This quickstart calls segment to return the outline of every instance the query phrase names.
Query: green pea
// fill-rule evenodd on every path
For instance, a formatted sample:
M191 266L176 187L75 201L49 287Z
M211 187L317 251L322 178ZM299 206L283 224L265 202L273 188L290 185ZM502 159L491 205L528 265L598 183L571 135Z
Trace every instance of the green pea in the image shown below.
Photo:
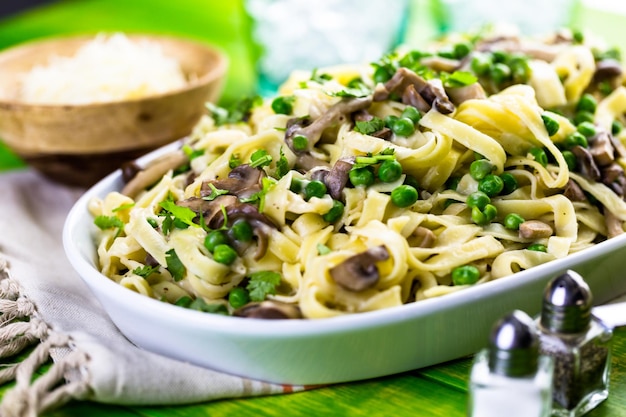
M479 191L483 192L490 197L496 196L503 190L504 184L502 179L498 176L493 174L489 174L479 181L478 188Z
M234 238L239 241L243 242L247 242L253 239L253 231L252 227L249 222L243 219L239 219L233 223L231 228L231 232Z
M514 213L510 213L505 216L503 224L504 224L505 228L513 230L519 230L520 225L526 220L523 217L518 214Z
M219 244L214 248L213 255L213 259L217 262L222 264L229 265L233 263L237 258L238 254L232 247L227 244Z
M493 51L491 55L494 63L501 63L505 62L509 59L510 55L507 53L503 51Z
M587 111L593 114L597 108L597 102L593 95L589 94L590 93L586 93L581 96L576 106L576 111Z
M402 117L395 121L391 129L397 136L407 137L414 133L415 127L414 122L410 119L406 117Z
M490 75L493 81L497 84L501 84L509 80L511 76L511 70L506 64L502 63L495 63L490 70Z
M302 135L297 135L292 138L292 141L293 147L295 151L305 151L308 147L308 138Z
M476 53L473 57L471 63L471 69L476 75L481 76L487 75L490 69L493 62L491 57L492 56L484 53Z
M548 161L547 155L545 152L542 148L534 147L528 150L529 154L533 156L534 160L541 164L543 167L547 167Z
M526 248L527 250L543 252L547 252L547 248L545 245L541 244L531 244Z
M477 208L482 211L488 203L489 204L491 201L490 197L482 191L476 191L467 196L466 201L467 206L471 208Z
M210 252L213 253L215 249L215 247L221 244L225 244L228 242L228 238L224 232L220 230L214 230L209 232L205 238L204 243L205 248Z
M299 193L303 191L306 182L299 178L292 178L292 180L290 186L290 191L295 193Z
M544 113L541 117L545 126L549 136L552 136L557 133L560 127L559 122L554 119L548 115Z
M496 217L497 213L497 208L491 204L487 204L482 211L477 207L472 207L471 217L474 222L478 225L486 225L490 223Z
M373 80L377 83L384 83L391 79L392 75L387 69L386 67L380 66L379 65L374 72L373 76Z
M510 59L508 63L509 68L511 69L512 77L515 83L526 83L530 77L531 71L528 61L525 57L519 56L515 56Z
M470 265L463 265L465 266L460 266L453 269L451 275L452 281L454 285L471 285L476 283L480 278L480 272L476 266Z
M588 141L586 137L584 135L577 131L575 131L567 136L565 139L564 143L566 147L570 148L578 145L583 147L586 148L588 147Z
M324 220L329 223L334 223L342 217L345 208L344 204L340 201L334 199L332 208L325 214L323 216Z
M594 114L590 112L586 111L579 111L574 115L573 122L575 125L579 125L581 123L586 121L589 122L594 122Z
M517 189L518 188L518 184L517 180L513 174L507 172L503 172L500 176L502 180L503 184L503 188L501 192L502 195L507 195L511 193Z
M416 108L412 106L408 106L402 111L401 116L401 118L407 118L411 120L415 124L417 124L420 120L422 116L419 110Z
M571 151L567 150L562 150L562 154L567 164L569 172L574 172L576 168L577 163L577 159L575 155Z
M362 186L366 187L373 184L375 179L373 171L370 167L363 167L359 168L350 170L349 175L349 179L353 186Z
M592 137L596 135L596 128L594 124L586 121L581 123L577 126L577 131L587 138L588 138Z
M388 159L381 163L378 171L378 175L379 179L383 182L388 183L396 181L401 177L402 173L402 166L397 160L393 159Z
M455 44L453 48L454 57L457 59L461 59L468 55L470 52L472 48L471 44L467 42L460 42L462 43Z
M493 171L495 167L489 160L483 159L479 159L472 162L469 169L470 176L475 180L479 181L489 174Z
M572 37L574 42L578 44L582 44L584 41L584 35L582 31L578 30L573 30L572 33Z
M620 121L616 120L615 119L612 123L611 128L611 132L613 135L617 135L622 132L623 127L622 123Z
M304 194L306 201L313 197L322 198L327 192L327 187L323 182L318 180L314 180L309 182L304 189Z
M293 102L296 97L290 96L279 96L274 99L271 104L272 110L277 114L281 114L290 115L293 111Z
M234 308L239 308L247 304L250 300L248 291L244 288L240 287L236 287L231 289L228 296L228 300L230 305Z
M418 199L418 193L417 189L409 185L404 184L395 188L391 193L391 199L392 203L398 207L404 208L410 206L415 203Z
M607 96L613 92L613 87L611 82L607 80L603 81L601 81L598 85L598 90L605 96Z
M394 115L389 115L384 118L384 122L385 126L392 130L393 126L398 119L399 121L399 117Z
M495 206L491 204L487 204L483 210L483 212L488 220L490 222L496 218L497 214L497 209Z

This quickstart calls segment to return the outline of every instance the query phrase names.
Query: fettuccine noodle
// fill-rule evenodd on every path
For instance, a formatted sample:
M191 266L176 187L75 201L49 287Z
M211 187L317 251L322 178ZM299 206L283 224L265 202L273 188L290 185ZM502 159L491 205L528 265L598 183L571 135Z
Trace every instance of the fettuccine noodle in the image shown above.
M626 215L622 122L626 108L626 93L618 66L595 47L561 33L538 44L548 47L542 56L520 39L460 38L469 50L451 53L394 53L372 65L335 67L311 72L297 72L282 86L277 99L248 104L237 119L227 119L217 108L204 116L183 146L188 164L168 167L156 184L131 185L89 204L100 229L96 244L101 272L127 288L170 303L236 316L324 318L388 308L447 294L507 276L577 252L623 232ZM489 59L489 69L479 67L481 57Z

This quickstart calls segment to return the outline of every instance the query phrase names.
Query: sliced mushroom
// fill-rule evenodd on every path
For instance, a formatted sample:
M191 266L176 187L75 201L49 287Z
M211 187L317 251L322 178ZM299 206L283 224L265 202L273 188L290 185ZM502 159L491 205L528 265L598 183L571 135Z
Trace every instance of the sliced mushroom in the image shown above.
M612 59L604 59L598 62L597 61L594 77L594 81L598 82L613 78L620 77L623 72L622 67L619 61Z
M574 146L570 149L576 157L577 161L577 165L582 175L583 175L589 179L596 181L600 179L600 173L599 169L594 160L589 150L579 145Z
M154 184L162 178L168 171L173 170L189 162L189 158L182 150L169 153L161 157L156 159L146 167L137 172L131 180L122 189L121 193L132 198L134 198L138 193Z
M299 319L303 318L301 311L297 306L276 301L265 300L267 301L249 303L233 312L233 316L240 317L262 319Z
M230 195L221 195L210 201L200 198L195 197L177 202L178 205L187 207L197 213L202 215L207 226L212 229L220 229L224 224L224 210L229 225L240 219L246 220L252 227L257 243L257 249L253 259L257 260L263 257L267 251L269 235L271 230L276 228L276 225L266 216L258 211L257 207L250 203L242 203L236 196ZM243 247L237 247L240 251Z
M626 193L626 174L623 169L618 163L613 163L609 165L602 168L602 182L610 188L618 195L623 198Z
M262 169L252 167L248 164L243 164L236 167L228 174L228 178L211 181L202 183L201 192L202 197L211 195L213 191L210 185L213 185L216 189L230 191L228 192L241 198L248 198L254 194L258 193L262 187L262 178L266 176Z
M353 166L354 162L354 157L350 157L348 158L338 159L328 173L328 175L324 178L324 182L330 195L334 199L343 201L343 197L342 193L348 181L349 173Z
M590 145L589 150L596 164L600 166L605 166L611 164L615 159L614 153L614 149L611 141L609 133L605 131L601 131L595 135L591 141Z
M425 100L431 102L433 107L439 112L443 114L449 114L454 112L455 108L454 104L449 99L446 93L441 80L439 79L432 79L427 82L427 87L421 90L420 93Z
M484 99L487 97L484 89L480 83L476 82L466 86L460 87L446 88L445 90L447 94L452 101L457 106L464 102L468 100L477 99Z
M425 57L420 60L420 64L421 64L437 72L444 72L451 73L455 71L460 67L461 63L459 60L454 59L446 58L436 55L428 57Z
M436 236L434 232L427 228L422 226L418 226L413 232L411 236L411 242L412 246L416 247L425 248L432 248L436 240Z
M332 106L320 117L307 125L292 125L288 127L285 133L285 139L287 144L294 153L299 154L307 151L293 149L293 137L297 135L301 135L307 138L308 142L308 150L310 150L320 139L324 130L340 121L341 118L354 112L368 108L372 102L372 96L343 99Z
M341 263L330 269L329 272L333 280L339 285L349 291L358 292L368 289L376 285L380 278L379 271L376 263L389 259L389 252L382 244L381 246L373 247L363 252L348 258Z
M520 238L527 239L537 239L546 238L552 236L553 232L553 228L548 224L544 222L537 220L529 220L522 223L519 228L519 234Z
M580 186L576 182L571 179L569 179L565 187L564 191L564 195L571 201L585 201L587 198L584 192Z
M430 110L431 106L417 91L414 85L408 85L404 90L402 97L402 102L405 104L410 105L416 108L422 112L426 112Z

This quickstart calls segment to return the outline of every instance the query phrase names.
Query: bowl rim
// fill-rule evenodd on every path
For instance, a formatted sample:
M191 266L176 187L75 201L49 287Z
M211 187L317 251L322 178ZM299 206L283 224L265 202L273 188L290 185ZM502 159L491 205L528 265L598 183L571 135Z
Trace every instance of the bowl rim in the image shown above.
M158 33L121 31L89 32L59 35L45 36L18 43L0 51L0 64L4 59L8 59L14 54L18 54L28 49L38 48L47 44L52 44L62 42L77 42L87 43L100 34L110 35L122 32L129 39L145 39L159 42L165 41L191 45L208 53L213 57L215 64L203 75L188 81L183 87L160 93L128 99L89 103L39 103L25 102L18 99L6 99L0 96L0 108L9 108L13 110L26 109L46 109L61 108L65 110L91 108L104 108L153 100L158 100L206 87L226 76L229 64L229 57L222 48L213 44L182 36Z
M286 320L263 320L219 315L191 310L154 299L126 288L115 282L100 272L93 262L98 260L89 261L83 256L77 241L72 237L77 233L89 233L89 238L93 243L95 227L90 220L91 230L77 231L81 222L91 219L88 209L88 203L94 197L102 197L111 191L120 190L116 185L121 183L121 170L117 169L86 191L74 204L67 216L63 228L62 239L66 256L74 269L89 287L95 286L119 299L119 303L137 304L146 305L158 315L163 314L174 320L179 320L188 326L206 329L218 329L224 333L240 335L244 333L252 337L292 337L318 335L383 327L393 323L406 322L442 309L459 306L473 302L477 299L496 295L508 290L513 290L519 285L519 281L537 281L545 279L546 275L556 276L573 265L579 265L601 255L605 252L609 253L625 245L626 233L607 240L585 249L514 274L506 277L476 285L442 296L383 309L318 319ZM143 156L136 161L141 165L180 146L180 140L162 147ZM92 294L98 299L100 295L92 290Z

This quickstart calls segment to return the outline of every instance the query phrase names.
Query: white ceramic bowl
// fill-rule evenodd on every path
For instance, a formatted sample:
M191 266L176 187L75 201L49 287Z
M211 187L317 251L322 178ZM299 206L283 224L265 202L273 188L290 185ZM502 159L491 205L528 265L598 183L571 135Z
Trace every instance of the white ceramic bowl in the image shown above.
M625 269L626 263L626 235L604 242L586 250L514 275L437 298L389 309L329 319L309 320L263 320L221 316L193 311L148 298L123 287L99 273L95 266L96 258L94 239L95 227L86 207L90 198L123 188L119 169L87 191L71 210L65 224L63 240L68 259L124 335L138 346L157 353L233 374L280 383L305 384L321 384L366 379L416 369L472 354L486 345L490 328L498 318L516 308L534 314L539 313L543 289L550 279L568 269L574 269L585 277L593 292L596 304L607 301L626 291ZM141 159L140 164L149 160L175 146L170 145Z

